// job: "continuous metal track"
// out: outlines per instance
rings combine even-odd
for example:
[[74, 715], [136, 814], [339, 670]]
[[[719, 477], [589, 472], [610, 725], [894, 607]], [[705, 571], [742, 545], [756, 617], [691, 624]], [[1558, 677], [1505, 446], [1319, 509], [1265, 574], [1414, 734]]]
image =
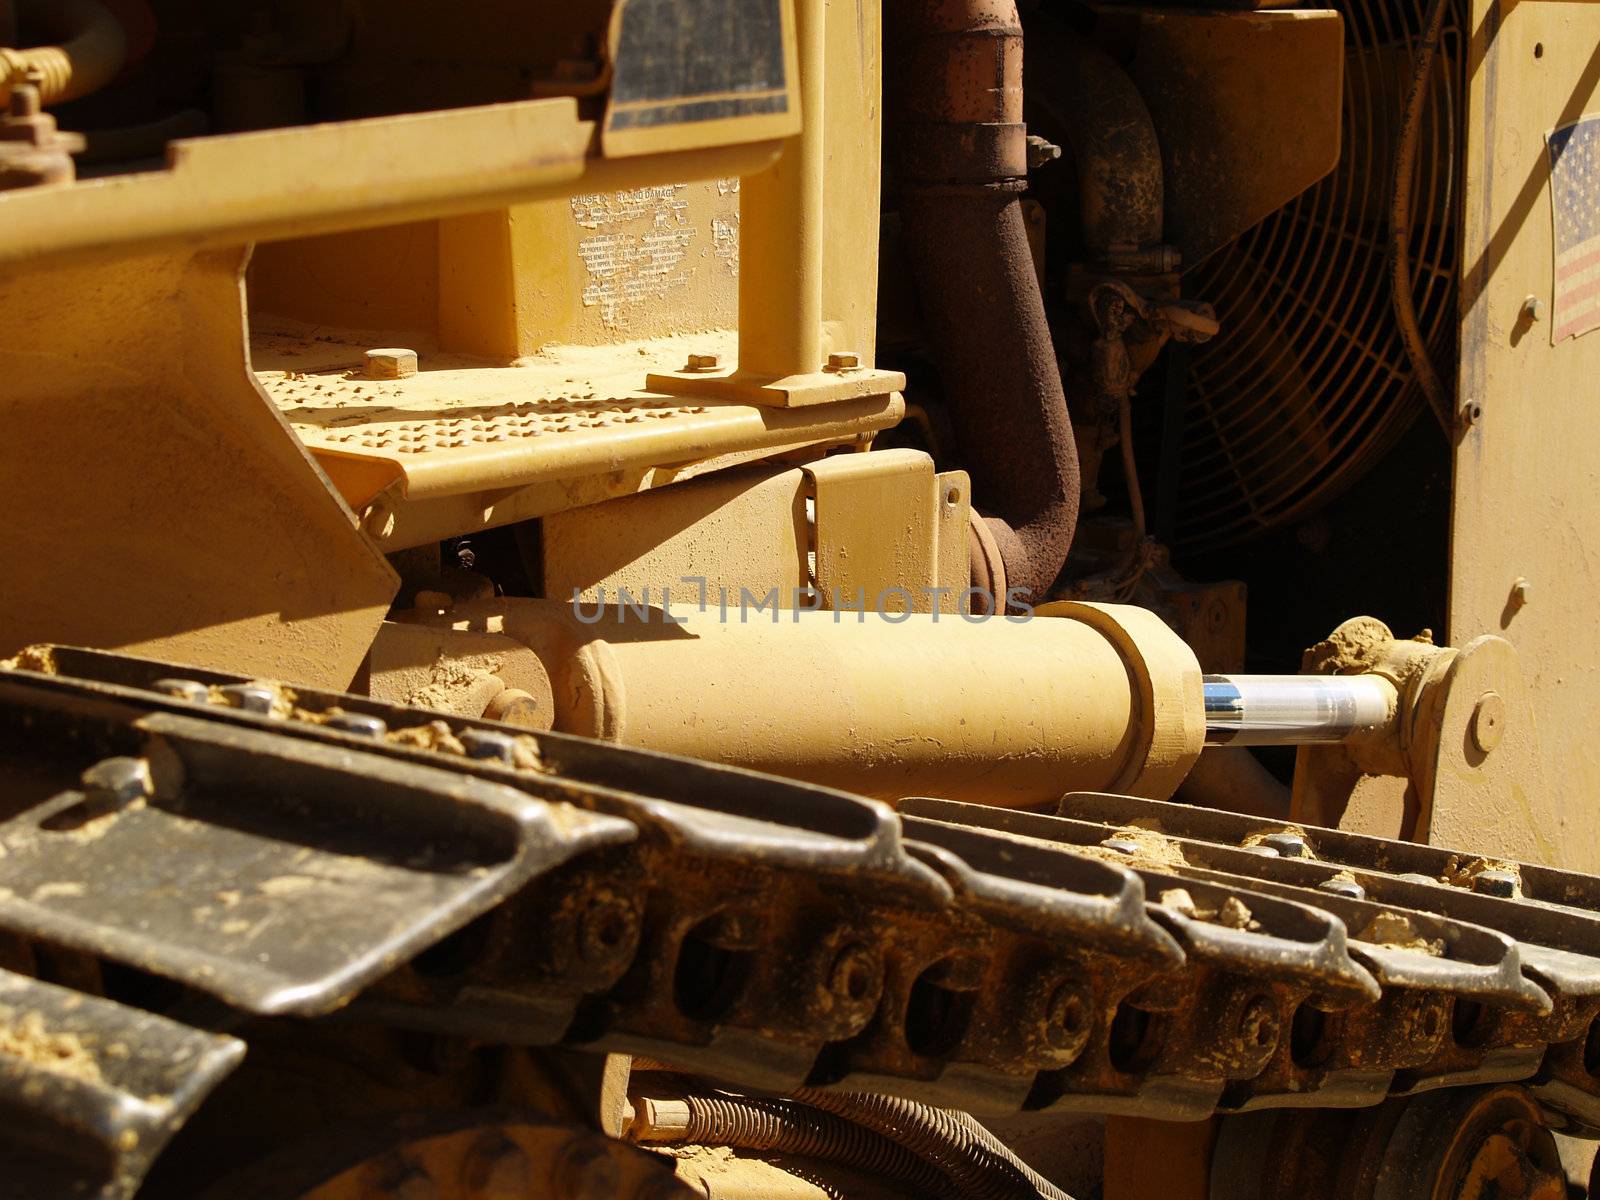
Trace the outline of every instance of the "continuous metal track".
[[[499, 1041], [643, 1053], [747, 1089], [878, 1091], [971, 1111], [1080, 1110], [1180, 1118], [1279, 1106], [1364, 1107], [1392, 1095], [1479, 1082], [1526, 1080], [1555, 1123], [1600, 1132], [1600, 878], [1123, 796], [1068, 795], [1052, 815], [914, 799], [899, 809], [825, 789], [707, 764], [322, 693], [243, 686], [231, 678], [96, 652], [57, 649], [0, 678], [0, 764], [11, 805], [0, 835], [0, 928], [31, 943], [75, 949], [177, 981], [237, 1014], [325, 1012]], [[0, 1037], [0, 1104], [27, 1110], [27, 1083], [42, 1069]], [[115, 1160], [119, 1136], [105, 1071], [94, 1141]], [[103, 1048], [91, 1029], [75, 1029], [92, 1058]], [[212, 1062], [231, 1063], [227, 1045], [203, 1042]], [[109, 1178], [136, 1178], [138, 1164], [123, 1163]], [[126, 1006], [98, 999], [126, 1025]]]

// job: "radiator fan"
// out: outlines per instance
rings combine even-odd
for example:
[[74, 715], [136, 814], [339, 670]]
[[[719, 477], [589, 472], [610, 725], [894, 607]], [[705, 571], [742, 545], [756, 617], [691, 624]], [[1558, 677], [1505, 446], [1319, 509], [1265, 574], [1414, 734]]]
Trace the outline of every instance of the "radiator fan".
[[[1346, 21], [1342, 160], [1331, 175], [1185, 275], [1184, 294], [1214, 303], [1224, 332], [1193, 353], [1179, 483], [1177, 544], [1188, 552], [1226, 546], [1307, 515], [1349, 486], [1419, 418], [1434, 421], [1411, 366], [1392, 304], [1387, 255], [1391, 182], [1406, 100], [1412, 88], [1414, 51], [1428, 17], [1426, 0], [1335, 0]], [[1463, 47], [1461, 14], [1446, 0], [1437, 55], [1424, 92], [1414, 165], [1409, 239], [1412, 289], [1418, 329], [1448, 393], [1455, 353], [1457, 286], [1457, 204]]]

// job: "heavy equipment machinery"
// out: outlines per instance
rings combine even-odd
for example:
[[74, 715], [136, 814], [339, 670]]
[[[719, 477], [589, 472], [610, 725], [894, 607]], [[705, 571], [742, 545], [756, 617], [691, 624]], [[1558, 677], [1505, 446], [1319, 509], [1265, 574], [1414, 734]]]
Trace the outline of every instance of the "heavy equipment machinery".
[[1328, 9], [1065, 0], [242, 0], [0, 0], [0, 779], [0, 1198], [490, 1200], [935, 1196], [1203, 1200], [1546, 1200], [1591, 1194], [1600, 1091], [1600, 626], [1594, 619], [1600, 292], [1600, 16], [1567, 0], [1342, 0]]

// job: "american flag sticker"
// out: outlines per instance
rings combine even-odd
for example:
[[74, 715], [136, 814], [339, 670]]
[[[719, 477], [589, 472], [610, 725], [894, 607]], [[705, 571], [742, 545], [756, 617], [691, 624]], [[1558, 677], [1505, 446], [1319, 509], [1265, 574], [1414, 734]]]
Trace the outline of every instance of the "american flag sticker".
[[1553, 343], [1576, 337], [1600, 327], [1600, 113], [1556, 129], [1548, 135], [1554, 232], [1554, 298], [1551, 322]]

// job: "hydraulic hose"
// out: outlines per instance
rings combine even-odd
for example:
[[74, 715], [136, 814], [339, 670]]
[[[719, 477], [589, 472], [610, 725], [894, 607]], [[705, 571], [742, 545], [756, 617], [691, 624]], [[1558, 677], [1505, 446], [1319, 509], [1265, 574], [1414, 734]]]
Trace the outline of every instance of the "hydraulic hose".
[[672, 1100], [637, 1099], [629, 1136], [637, 1141], [729, 1146], [742, 1149], [786, 1153], [840, 1163], [912, 1188], [915, 1194], [957, 1200], [1073, 1200], [1029, 1167], [996, 1137], [968, 1115], [886, 1096], [804, 1089], [789, 1099], [727, 1094], [693, 1094]]
[[1019, 1196], [1044, 1200], [1072, 1200], [1071, 1196], [1032, 1169], [1001, 1141], [969, 1115], [883, 1095], [803, 1089], [795, 1094], [797, 1099], [883, 1135], [931, 1163], [960, 1186], [963, 1195], [974, 1200], [1016, 1200]]
[[790, 1100], [721, 1094], [684, 1096], [681, 1100], [640, 1100], [636, 1107], [641, 1116], [630, 1129], [630, 1136], [639, 1141], [722, 1146], [754, 1151], [790, 1154], [837, 1163], [910, 1188], [916, 1195], [961, 1200], [966, 1193], [934, 1165], [887, 1138], [850, 1121]]
[[1404, 108], [1394, 166], [1389, 222], [1391, 300], [1402, 342], [1420, 390], [1447, 437], [1453, 436], [1454, 424], [1447, 389], [1437, 373], [1417, 320], [1412, 289], [1409, 248], [1412, 188], [1424, 103], [1440, 40], [1447, 0], [1431, 0], [1413, 61], [1413, 74]]
[[18, 0], [16, 7], [23, 29], [57, 39], [55, 43], [26, 49], [0, 47], [0, 102], [8, 99], [13, 87], [26, 79], [31, 72], [38, 72], [41, 102], [48, 105], [83, 97], [110, 82], [124, 66], [128, 49], [125, 31], [109, 10], [95, 0]]

